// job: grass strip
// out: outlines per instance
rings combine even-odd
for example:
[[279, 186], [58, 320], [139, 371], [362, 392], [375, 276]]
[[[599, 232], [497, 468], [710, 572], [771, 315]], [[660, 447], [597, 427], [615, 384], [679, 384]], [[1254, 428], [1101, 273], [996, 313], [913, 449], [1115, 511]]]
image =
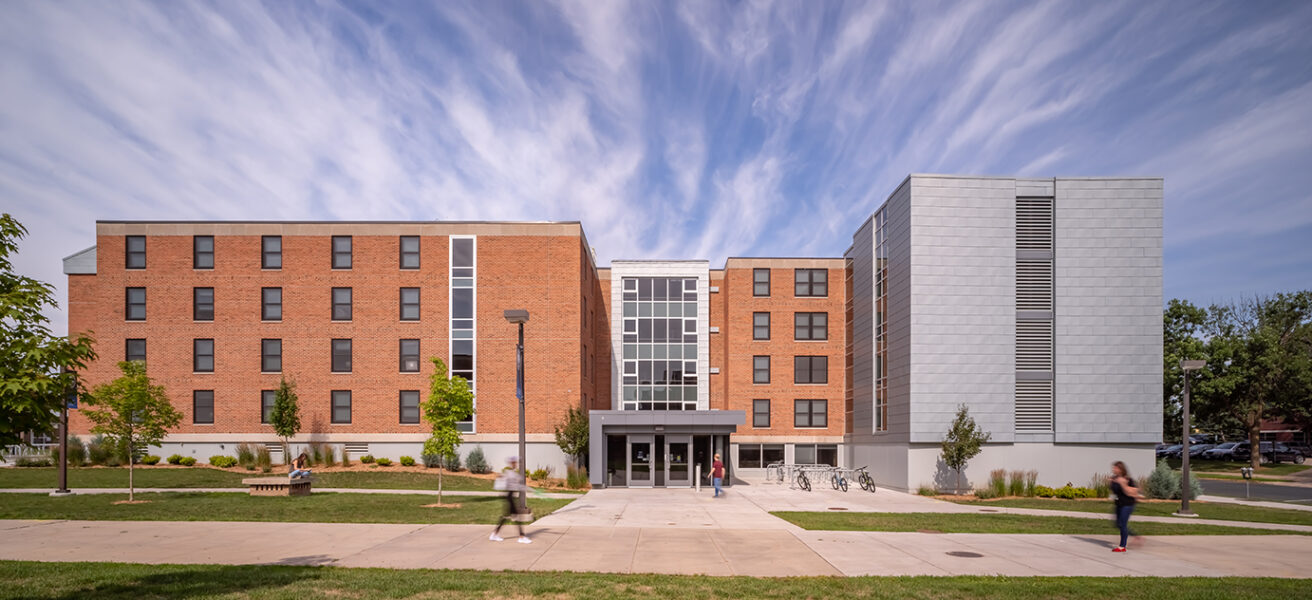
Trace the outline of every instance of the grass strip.
[[1261, 599], [1268, 598], [1298, 599], [1310, 597], [1306, 579], [1182, 577], [1178, 578], [1006, 577], [972, 576], [948, 577], [813, 577], [775, 578], [596, 574], [592, 573], [401, 570], [321, 567], [187, 565], [144, 565], [109, 563], [51, 563], [0, 561], [0, 600], [23, 598], [39, 600], [89, 598], [102, 600], [152, 598], [294, 600], [314, 598], [462, 600], [470, 598], [547, 598], [553, 600], [631, 600], [735, 598], [772, 599], [825, 598], [841, 600], [987, 598], [1015, 600], [1044, 600], [1057, 597], [1068, 600], [1161, 600], [1205, 598]]
[[[1110, 534], [1116, 531], [1109, 514], [1108, 520], [1055, 516], [1039, 516], [1004, 514], [943, 513], [847, 513], [780, 511], [770, 513], [809, 530], [913, 532], [922, 531], [945, 533], [1050, 534]], [[1216, 525], [1137, 522], [1132, 520], [1132, 530], [1138, 535], [1312, 535], [1293, 532]]]
[[[277, 470], [271, 474], [239, 470], [226, 470], [204, 467], [158, 467], [135, 468], [134, 481], [137, 488], [204, 488], [243, 487], [240, 480], [247, 478], [286, 475], [285, 471]], [[438, 486], [437, 472], [392, 471], [379, 467], [364, 471], [316, 471], [313, 475], [316, 487], [364, 489], [413, 489], [436, 490]], [[126, 467], [104, 468], [69, 468], [68, 485], [72, 488], [128, 488], [128, 471]], [[0, 469], [0, 488], [56, 489], [58, 480], [57, 469], [29, 467]], [[443, 489], [457, 491], [492, 491], [492, 480], [449, 473], [445, 473], [442, 478]]]
[[[1307, 511], [1250, 506], [1229, 503], [1192, 501], [1189, 506], [1192, 511], [1207, 519], [1303, 525], [1312, 526], [1312, 511]], [[1077, 500], [1033, 498], [1010, 498], [994, 500], [950, 500], [959, 504], [983, 507], [1003, 507], [1105, 513], [1111, 516], [1112, 502], [1100, 499], [1096, 500], [1081, 499]], [[1136, 505], [1134, 516], [1170, 516], [1180, 508], [1180, 502], [1141, 502]]]
[[[124, 520], [129, 521], [259, 521], [282, 522], [379, 523], [448, 523], [463, 524], [496, 523], [506, 502], [500, 497], [449, 496], [443, 499], [448, 504], [459, 503], [460, 508], [428, 508], [423, 505], [435, 503], [436, 497], [424, 495], [321, 493], [300, 497], [252, 497], [244, 493], [193, 492], [170, 492], [166, 493], [137, 493], [136, 499], [150, 501], [142, 504], [113, 504], [127, 498], [127, 494], [93, 494], [56, 498], [43, 494], [5, 494], [0, 497], [0, 519]], [[528, 504], [538, 518], [569, 504], [572, 499], [547, 499], [529, 497]]]

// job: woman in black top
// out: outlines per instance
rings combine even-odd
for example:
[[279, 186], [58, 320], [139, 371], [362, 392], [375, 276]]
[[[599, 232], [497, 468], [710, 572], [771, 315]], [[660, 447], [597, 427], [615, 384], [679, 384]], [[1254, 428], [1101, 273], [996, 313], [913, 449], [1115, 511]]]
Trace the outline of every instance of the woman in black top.
[[1112, 476], [1110, 480], [1111, 491], [1114, 495], [1115, 514], [1117, 525], [1120, 531], [1120, 545], [1113, 548], [1113, 552], [1126, 552], [1127, 539], [1130, 535], [1128, 524], [1129, 519], [1138, 498], [1142, 497], [1136, 483], [1129, 475], [1125, 464], [1121, 461], [1116, 461], [1112, 466]]

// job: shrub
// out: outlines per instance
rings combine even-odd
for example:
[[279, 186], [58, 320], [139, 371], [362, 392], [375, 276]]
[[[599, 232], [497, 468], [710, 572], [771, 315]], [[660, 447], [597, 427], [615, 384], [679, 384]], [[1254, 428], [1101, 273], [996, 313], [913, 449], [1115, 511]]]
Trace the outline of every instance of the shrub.
[[414, 458], [410, 456], [402, 456], [399, 461], [402, 466], [410, 467], [415, 466], [416, 462]]
[[[1170, 467], [1164, 459], [1157, 463], [1155, 470], [1144, 480], [1139, 482], [1145, 497], [1160, 499], [1181, 499], [1181, 474]], [[1202, 493], [1201, 484], [1197, 478], [1191, 478], [1190, 482], [1191, 494], [1190, 498], [1194, 499]]]
[[349, 454], [345, 446], [342, 446], [340, 454], [341, 458], [341, 465], [344, 467], [349, 467], [351, 463], [350, 464]]
[[311, 443], [307, 448], [307, 456], [310, 466], [317, 466], [322, 462], [321, 451], [321, 444], [317, 443]]
[[1023, 496], [1025, 491], [1025, 472], [1017, 470], [1008, 473], [1008, 495], [1013, 496]]
[[86, 446], [79, 437], [69, 437], [67, 446], [68, 460], [70, 465], [77, 466], [83, 465], [87, 459], [87, 453]]
[[122, 462], [125, 457], [125, 452], [115, 444], [103, 436], [98, 434], [91, 440], [87, 446], [87, 461], [94, 465], [99, 465], [116, 466]]
[[1005, 469], [995, 469], [990, 472], [989, 482], [987, 488], [992, 497], [1001, 497], [1007, 495], [1007, 480], [1006, 482], [1007, 473]]
[[370, 454], [366, 454], [360, 458], [360, 463], [367, 464], [374, 463], [375, 461], [374, 457]]
[[208, 463], [212, 466], [220, 468], [229, 468], [234, 466], [238, 463], [235, 457], [223, 455], [210, 456]]
[[147, 455], [141, 459], [141, 463], [147, 465], [157, 465], [161, 461], [161, 457], [154, 455]]
[[425, 468], [437, 468], [443, 465], [439, 456], [435, 454], [426, 454], [421, 454], [421, 460]]
[[1037, 470], [1030, 470], [1025, 472], [1024, 492], [1023, 495], [1027, 497], [1032, 497], [1035, 495], [1036, 485], [1038, 474]]
[[256, 447], [255, 452], [256, 450], [255, 464], [262, 472], [267, 473], [272, 470], [272, 462], [271, 455], [266, 445], [261, 444]]
[[121, 465], [123, 461], [118, 453], [111, 453], [107, 456], [106, 456], [102, 464], [108, 467], [117, 467]]
[[989, 485], [982, 488], [975, 490], [974, 494], [977, 499], [986, 500], [1000, 497], [993, 485]]
[[452, 453], [444, 458], [443, 465], [446, 470], [454, 472], [461, 470], [461, 460], [458, 453]]
[[583, 467], [577, 467], [571, 464], [567, 466], [566, 486], [571, 489], [583, 489], [589, 486], [587, 469]]
[[1095, 491], [1095, 497], [1106, 498], [1110, 495], [1110, 475], [1102, 473], [1093, 473], [1088, 487]]
[[466, 458], [466, 466], [471, 473], [482, 474], [491, 472], [491, 469], [486, 460], [484, 453], [480, 447], [475, 447]]
[[384, 457], [380, 457], [374, 461], [378, 466], [387, 467], [391, 465], [392, 461], [388, 458]]
[[934, 496], [938, 495], [938, 491], [934, 487], [926, 485], [920, 485], [917, 491], [918, 495], [925, 496]]
[[239, 444], [236, 449], [236, 454], [237, 463], [248, 470], [253, 470], [256, 465], [256, 448], [252, 444], [243, 442]]
[[529, 477], [534, 480], [539, 482], [544, 481], [550, 478], [552, 474], [553, 468], [549, 466], [540, 467], [529, 472]]
[[1060, 488], [1050, 488], [1046, 486], [1035, 486], [1035, 494], [1040, 497], [1049, 498], [1073, 499], [1092, 498], [1097, 498], [1097, 491], [1091, 488], [1081, 487], [1075, 487], [1068, 483]]
[[323, 466], [331, 467], [336, 466], [335, 450], [333, 446], [327, 445], [322, 445], [320, 448], [320, 456], [319, 454], [320, 464]]
[[54, 462], [49, 457], [41, 456], [24, 456], [18, 458], [15, 462], [15, 466], [20, 467], [50, 467], [54, 465]]
[[167, 458], [167, 462], [172, 465], [180, 465], [184, 457], [179, 454], [175, 453]]
[[180, 465], [190, 467], [195, 465], [197, 461], [194, 457], [186, 456], [188, 457], [182, 457], [180, 461]]

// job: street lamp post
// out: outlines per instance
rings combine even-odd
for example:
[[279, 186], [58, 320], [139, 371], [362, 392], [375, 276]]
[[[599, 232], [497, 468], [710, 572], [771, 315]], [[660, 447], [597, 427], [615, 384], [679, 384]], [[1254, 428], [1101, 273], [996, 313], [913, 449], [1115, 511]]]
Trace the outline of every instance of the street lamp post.
[[1181, 492], [1182, 502], [1180, 511], [1174, 514], [1178, 516], [1195, 517], [1198, 515], [1190, 511], [1189, 504], [1191, 490], [1190, 485], [1190, 423], [1191, 419], [1190, 410], [1190, 388], [1189, 371], [1199, 369], [1205, 366], [1205, 361], [1199, 360], [1184, 360], [1180, 363], [1183, 373], [1184, 381], [1182, 421], [1183, 435], [1181, 454], [1182, 460]]
[[[518, 324], [516, 395], [518, 402], [518, 414], [519, 418], [518, 429], [518, 466], [521, 477], [526, 483], [526, 443], [525, 420], [524, 379], [524, 325], [529, 319], [529, 311], [522, 309], [504, 310], [504, 316], [508, 322]], [[522, 488], [519, 492], [519, 498], [521, 506], [525, 506], [526, 498], [526, 491]]]

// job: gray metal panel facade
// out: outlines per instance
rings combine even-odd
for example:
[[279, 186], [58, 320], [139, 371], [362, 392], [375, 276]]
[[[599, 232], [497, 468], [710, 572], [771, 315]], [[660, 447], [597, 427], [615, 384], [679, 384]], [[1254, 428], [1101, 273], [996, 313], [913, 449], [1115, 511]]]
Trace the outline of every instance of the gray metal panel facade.
[[1162, 275], [1163, 181], [1157, 178], [1056, 179], [1055, 368], [1055, 442], [1151, 443], [1162, 440]]
[[886, 325], [888, 329], [888, 411], [889, 425], [886, 432], [877, 436], [880, 443], [905, 443], [909, 441], [912, 429], [914, 403], [912, 395], [912, 312], [913, 276], [912, 181], [909, 177], [890, 197], [885, 205], [886, 214], [885, 231], [888, 256], [888, 300]]
[[874, 398], [874, 328], [873, 324], [875, 295], [874, 282], [874, 234], [875, 224], [872, 216], [854, 235], [852, 246], [844, 256], [851, 261], [853, 284], [852, 294], [853, 312], [853, 413], [852, 434], [849, 441], [870, 441], [872, 437]]
[[[1014, 442], [1015, 338], [1015, 213], [1016, 183], [1014, 179], [912, 175], [911, 184], [910, 398], [912, 405], [910, 436], [911, 443], [939, 443], [950, 425], [959, 404], [967, 404], [976, 422], [992, 435], [993, 442]], [[906, 342], [893, 338], [891, 346]]]
[[96, 260], [96, 245], [71, 255], [63, 259], [63, 272], [68, 275], [77, 274], [96, 274], [97, 263]]

